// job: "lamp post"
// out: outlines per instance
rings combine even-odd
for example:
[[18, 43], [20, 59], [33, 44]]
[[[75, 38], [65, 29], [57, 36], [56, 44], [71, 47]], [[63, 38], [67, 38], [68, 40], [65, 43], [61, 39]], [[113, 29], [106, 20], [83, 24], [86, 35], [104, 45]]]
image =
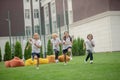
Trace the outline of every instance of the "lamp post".
[[10, 47], [12, 47], [11, 44], [11, 23], [10, 16], [10, 12], [8, 10], [8, 18], [7, 18], [9, 30], [9, 37], [10, 43]]
[[65, 0], [63, 0], [63, 9], [64, 21], [65, 30], [67, 30], [66, 25], [66, 17], [65, 6]]
[[66, 29], [69, 33], [69, 22], [68, 15], [68, 11], [65, 10], [65, 0], [63, 0], [63, 11], [64, 17], [64, 21], [65, 31]]

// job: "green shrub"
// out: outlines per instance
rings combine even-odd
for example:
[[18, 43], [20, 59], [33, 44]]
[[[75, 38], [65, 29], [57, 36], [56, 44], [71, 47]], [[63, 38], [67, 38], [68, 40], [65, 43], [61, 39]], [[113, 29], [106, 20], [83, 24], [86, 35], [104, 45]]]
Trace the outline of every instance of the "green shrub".
[[7, 41], [5, 45], [5, 52], [4, 57], [4, 61], [10, 60], [11, 58], [11, 48], [9, 42]]
[[79, 55], [85, 55], [86, 49], [85, 51], [84, 44], [84, 39], [80, 38], [82, 39], [78, 38], [77, 42], [78, 40], [78, 49]]
[[[30, 44], [28, 43], [30, 42], [27, 42], [24, 50], [24, 59], [26, 60], [30, 58], [31, 58], [32, 48]], [[27, 46], [30, 45], [29, 47]], [[28, 49], [27, 50], [27, 48], [28, 48]]]
[[62, 45], [59, 45], [60, 48], [59, 55], [63, 54], [62, 53]]
[[40, 58], [43, 58], [43, 49], [41, 45], [40, 52]]
[[1, 48], [0, 49], [0, 63], [2, 60]]
[[72, 52], [73, 56], [78, 56], [79, 55], [78, 50], [78, 44], [76, 39], [74, 39], [73, 42], [72, 48]]
[[48, 40], [47, 49], [47, 55], [52, 55], [53, 53], [53, 49], [51, 44], [51, 40]]
[[84, 46], [84, 40], [82, 38], [78, 38], [73, 40], [72, 51], [73, 56], [77, 56], [84, 55], [86, 51], [85, 47]]
[[21, 43], [17, 41], [15, 45], [15, 51], [14, 56], [18, 57], [22, 59], [22, 50]]

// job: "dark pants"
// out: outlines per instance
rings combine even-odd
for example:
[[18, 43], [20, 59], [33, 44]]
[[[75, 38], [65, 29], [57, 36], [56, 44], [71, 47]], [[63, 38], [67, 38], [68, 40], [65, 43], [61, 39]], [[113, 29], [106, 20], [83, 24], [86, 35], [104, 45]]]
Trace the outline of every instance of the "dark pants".
[[59, 59], [58, 58], [59, 51], [55, 49], [54, 48], [55, 56], [55, 60]]
[[87, 54], [86, 61], [90, 58], [90, 60], [93, 60], [93, 55], [92, 51], [88, 50], [87, 49], [88, 56]]

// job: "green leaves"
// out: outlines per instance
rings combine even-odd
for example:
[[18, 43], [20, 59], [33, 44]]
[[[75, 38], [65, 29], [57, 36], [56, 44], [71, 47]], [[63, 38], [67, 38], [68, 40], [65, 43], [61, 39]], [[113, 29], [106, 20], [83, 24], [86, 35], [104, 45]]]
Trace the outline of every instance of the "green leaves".
[[15, 45], [15, 51], [14, 56], [18, 57], [22, 59], [22, 50], [21, 43], [17, 41]]
[[11, 48], [9, 42], [7, 41], [5, 45], [5, 52], [4, 57], [4, 61], [10, 60], [12, 58], [11, 55]]
[[[28, 59], [31, 58], [32, 47], [31, 46], [29, 43], [28, 41], [24, 50], [24, 57], [26, 61]], [[30, 46], [29, 47], [28, 46], [29, 44]], [[27, 50], [27, 46], [28, 48], [28, 49]]]
[[84, 45], [84, 39], [80, 38], [75, 39], [73, 41], [72, 50], [73, 56], [77, 56], [84, 55], [86, 51]]
[[52, 55], [53, 54], [53, 50], [51, 42], [51, 40], [48, 40], [47, 49], [47, 55]]

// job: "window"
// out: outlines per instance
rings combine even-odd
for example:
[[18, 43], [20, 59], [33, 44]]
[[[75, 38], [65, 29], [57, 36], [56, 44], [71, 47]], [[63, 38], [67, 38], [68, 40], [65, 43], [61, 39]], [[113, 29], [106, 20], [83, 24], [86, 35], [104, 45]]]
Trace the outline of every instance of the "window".
[[34, 0], [37, 2], [39, 0]]
[[30, 18], [30, 10], [29, 9], [25, 9], [25, 18], [28, 19]]
[[38, 9], [34, 9], [34, 18], [39, 18], [39, 10]]
[[48, 6], [45, 7], [45, 12], [47, 18], [49, 16], [48, 7]]
[[52, 13], [55, 13], [55, 3], [54, 1], [51, 5], [52, 11]]
[[56, 32], [57, 30], [57, 23], [58, 22], [54, 21], [52, 23], [52, 28], [53, 32]]
[[26, 0], [26, 2], [29, 2], [29, 0]]
[[39, 34], [40, 34], [40, 27], [41, 26], [37, 25], [35, 27], [35, 32]]
[[48, 24], [47, 23], [45, 28], [46, 30], [46, 34], [50, 34], [50, 25]]
[[31, 27], [30, 26], [26, 26], [26, 36], [31, 36]]
[[56, 21], [53, 21], [53, 28], [56, 28], [56, 23], [57, 25]]

